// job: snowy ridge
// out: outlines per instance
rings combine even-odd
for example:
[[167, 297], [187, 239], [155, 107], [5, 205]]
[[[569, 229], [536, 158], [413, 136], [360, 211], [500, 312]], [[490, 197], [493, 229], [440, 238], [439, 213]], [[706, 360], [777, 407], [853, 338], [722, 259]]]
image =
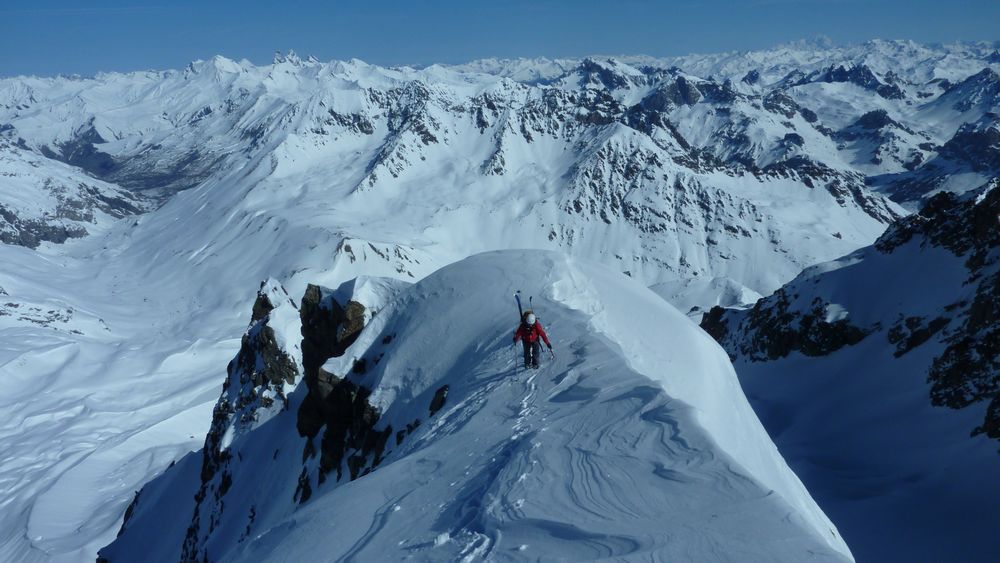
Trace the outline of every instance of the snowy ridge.
[[[713, 342], [655, 295], [621, 275], [553, 253], [511, 251], [478, 255], [450, 266], [399, 293], [347, 349], [322, 367], [325, 372], [342, 374], [374, 410], [373, 436], [388, 436], [362, 461], [324, 469], [331, 429], [313, 439], [301, 436], [306, 403], [317, 390], [301, 383], [288, 395], [289, 405], [263, 425], [217, 450], [210, 432], [204, 463], [218, 452], [229, 461], [227, 472], [204, 482], [193, 526], [202, 531], [159, 540], [151, 553], [146, 539], [154, 528], [163, 536], [160, 515], [174, 506], [199, 473], [190, 463], [180, 463], [141, 491], [118, 540], [100, 553], [110, 561], [129, 560], [138, 552], [154, 558], [228, 560], [398, 559], [406, 556], [448, 560], [647, 557], [849, 560], [850, 554], [832, 526], [781, 460], [742, 395], [729, 364]], [[535, 306], [556, 336], [559, 356], [542, 370], [515, 372], [507, 330], [493, 319], [511, 317], [512, 303], [496, 298], [525, 283], [540, 284]], [[356, 369], [360, 359], [367, 359], [368, 370]], [[319, 527], [336, 531], [318, 535]]]
[[[353, 278], [382, 276], [412, 282], [477, 252], [513, 248], [547, 249], [605, 263], [661, 294], [693, 316], [714, 305], [747, 305], [782, 286], [806, 268], [871, 244], [888, 224], [938, 190], [972, 190], [996, 173], [997, 58], [991, 44], [924, 46], [903, 42], [880, 42], [842, 49], [810, 45], [662, 61], [629, 57], [505, 62], [510, 71], [471, 67], [383, 68], [355, 60], [324, 63], [282, 54], [270, 66], [216, 57], [175, 71], [103, 74], [86, 79], [22, 77], [0, 80], [0, 283], [0, 375], [13, 389], [0, 399], [0, 484], [0, 560], [72, 561], [90, 558], [113, 538], [133, 493], [171, 463], [200, 468], [183, 454], [203, 446], [220, 389], [246, 326], [247, 290], [271, 278], [298, 298], [313, 284], [336, 289]], [[201, 485], [197, 481], [177, 498], [190, 499]]]

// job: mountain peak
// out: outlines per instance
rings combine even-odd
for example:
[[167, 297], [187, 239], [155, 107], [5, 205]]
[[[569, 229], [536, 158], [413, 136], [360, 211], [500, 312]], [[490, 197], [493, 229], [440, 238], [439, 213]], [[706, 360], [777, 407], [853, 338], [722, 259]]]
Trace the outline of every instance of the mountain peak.
[[578, 68], [581, 75], [581, 82], [584, 86], [593, 85], [600, 86], [611, 91], [628, 88], [646, 82], [646, 76], [640, 71], [629, 65], [620, 62], [612, 58], [602, 58], [588, 57], [581, 62]]
[[276, 50], [273, 57], [273, 64], [278, 65], [283, 63], [287, 63], [294, 66], [299, 66], [303, 63], [294, 50], [289, 49], [287, 53], [283, 54], [279, 51]]

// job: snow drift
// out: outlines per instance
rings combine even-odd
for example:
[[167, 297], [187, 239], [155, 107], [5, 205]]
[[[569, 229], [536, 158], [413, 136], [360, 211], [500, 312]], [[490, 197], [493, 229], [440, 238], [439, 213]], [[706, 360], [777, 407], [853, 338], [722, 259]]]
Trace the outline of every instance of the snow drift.
[[[400, 560], [404, 558], [525, 560], [558, 556], [573, 560], [619, 557], [629, 558], [779, 560], [846, 560], [851, 554], [832, 525], [780, 457], [751, 410], [721, 349], [690, 321], [651, 292], [623, 275], [549, 251], [504, 251], [477, 255], [445, 268], [401, 291], [377, 312], [344, 353], [325, 362], [322, 369], [365, 391], [367, 407], [375, 410], [374, 434], [389, 436], [381, 452], [358, 463], [322, 468], [321, 440], [301, 436], [303, 404], [313, 392], [301, 376], [271, 386], [258, 376], [231, 379], [216, 411], [235, 404], [225, 427], [213, 427], [201, 467], [193, 454], [145, 487], [130, 510], [120, 537], [100, 554], [112, 562], [136, 558], [234, 560]], [[516, 288], [535, 293], [535, 309], [554, 339], [557, 356], [540, 370], [518, 371], [510, 339], [518, 318], [511, 296]], [[294, 304], [273, 298], [280, 303], [248, 329], [248, 337], [271, 328], [292, 373], [300, 373]], [[164, 524], [163, 514], [195, 514], [190, 523]], [[206, 467], [223, 456], [222, 470], [206, 473]], [[253, 374], [267, 371], [260, 361], [248, 363]], [[260, 397], [281, 397], [264, 407]], [[363, 448], [347, 451], [357, 459]], [[256, 398], [233, 403], [234, 396]], [[211, 434], [225, 437], [213, 444]]]

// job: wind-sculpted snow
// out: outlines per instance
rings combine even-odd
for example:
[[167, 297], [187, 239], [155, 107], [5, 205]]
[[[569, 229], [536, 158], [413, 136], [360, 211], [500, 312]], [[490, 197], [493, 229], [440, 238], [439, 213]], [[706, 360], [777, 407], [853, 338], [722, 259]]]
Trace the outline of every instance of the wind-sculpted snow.
[[[355, 60], [324, 63], [285, 55], [262, 67], [218, 57], [175, 71], [50, 78], [22, 77], [0, 80], [0, 378], [12, 388], [0, 401], [0, 506], [0, 560], [86, 560], [111, 539], [135, 491], [170, 464], [199, 468], [182, 454], [202, 444], [228, 361], [238, 352], [246, 323], [247, 289], [272, 278], [298, 297], [313, 283], [334, 288], [358, 276], [385, 276], [411, 283], [476, 252], [513, 248], [549, 249], [605, 263], [689, 311], [748, 303], [779, 288], [809, 265], [836, 258], [869, 244], [905, 210], [882, 193], [913, 207], [937, 189], [964, 191], [995, 171], [996, 58], [989, 43], [931, 47], [904, 42], [878, 42], [842, 49], [799, 44], [766, 51], [657, 60], [635, 57], [550, 61], [484, 61], [458, 66], [384, 69]], [[190, 498], [201, 485], [198, 474], [179, 497]]]
[[[316, 391], [301, 383], [288, 394], [289, 405], [251, 431], [217, 432], [234, 438], [229, 444], [206, 443], [206, 458], [227, 459], [223, 488], [198, 500], [201, 531], [195, 546], [177, 527], [165, 529], [160, 522], [164, 510], [191, 514], [174, 506], [197, 476], [197, 468], [181, 463], [142, 490], [119, 539], [100, 553], [110, 561], [128, 561], [138, 556], [175, 560], [184, 542], [184, 560], [398, 560], [408, 557], [439, 560], [629, 559], [849, 560], [851, 556], [836, 531], [783, 462], [750, 409], [721, 350], [682, 315], [646, 289], [619, 274], [554, 253], [511, 251], [477, 255], [445, 268], [400, 293], [376, 314], [345, 353], [328, 361], [322, 369], [366, 390], [367, 402], [377, 415], [376, 432], [394, 435], [376, 464], [353, 477], [324, 474], [315, 452], [323, 446], [295, 430], [305, 396]], [[511, 296], [515, 288], [536, 289], [534, 308], [554, 338], [557, 356], [538, 371], [519, 369], [509, 338], [518, 319]], [[446, 384], [448, 391], [442, 403], [432, 399]], [[355, 367], [362, 358], [370, 368], [360, 373]], [[146, 539], [156, 531], [156, 551]], [[252, 413], [235, 414], [232, 424]]]

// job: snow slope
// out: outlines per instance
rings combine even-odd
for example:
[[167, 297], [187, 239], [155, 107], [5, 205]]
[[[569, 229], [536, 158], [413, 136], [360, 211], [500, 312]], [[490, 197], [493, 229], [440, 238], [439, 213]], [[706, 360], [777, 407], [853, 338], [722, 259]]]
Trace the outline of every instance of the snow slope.
[[[322, 366], [361, 388], [378, 417], [371, 432], [391, 436], [417, 421], [420, 425], [363, 462], [358, 478], [348, 477], [348, 463], [322, 470], [327, 445], [302, 437], [302, 405], [311, 391], [301, 377], [272, 386], [259, 358], [247, 372], [234, 369], [219, 405], [235, 405], [213, 430], [223, 441], [208, 440], [204, 457], [200, 490], [197, 461], [186, 459], [143, 488], [119, 538], [100, 554], [110, 560], [207, 558], [211, 560], [399, 560], [412, 557], [437, 560], [638, 559], [844, 560], [851, 556], [836, 531], [777, 453], [745, 400], [725, 355], [707, 335], [650, 291], [609, 269], [552, 252], [506, 251], [477, 255], [449, 266], [402, 291], [377, 313], [345, 353]], [[535, 292], [535, 308], [554, 340], [557, 356], [540, 370], [517, 370], [510, 338], [518, 317], [511, 296], [515, 287]], [[271, 297], [280, 304], [247, 332], [257, 336], [270, 325], [283, 350], [264, 357], [288, 357], [287, 366], [299, 366], [295, 304]], [[162, 527], [163, 514], [193, 514], [189, 529]], [[448, 390], [443, 406], [431, 400], [446, 385]], [[372, 367], [361, 373], [353, 367], [363, 357]], [[259, 398], [284, 396], [266, 408]]]
[[703, 324], [728, 349], [749, 399], [783, 454], [841, 530], [860, 560], [885, 561], [939, 560], [992, 561], [997, 557], [993, 535], [1000, 517], [999, 455], [1000, 423], [1000, 239], [1000, 192], [995, 183], [962, 199], [945, 193], [930, 199], [919, 214], [895, 223], [876, 244], [835, 261], [815, 266], [747, 311], [712, 310]]
[[[930, 47], [901, 42], [879, 42], [845, 49], [798, 45], [762, 52], [696, 56], [671, 60], [589, 58], [554, 62], [477, 63], [478, 67], [381, 68], [356, 61], [321, 63], [285, 55], [262, 67], [217, 57], [180, 70], [67, 78], [16, 77], [0, 80], [0, 206], [0, 355], [0, 376], [14, 388], [0, 399], [0, 560], [40, 561], [86, 560], [111, 539], [134, 491], [203, 441], [226, 363], [241, 346], [248, 292], [263, 279], [274, 278], [299, 297], [311, 282], [334, 288], [362, 274], [415, 281], [472, 253], [505, 248], [544, 248], [607, 263], [687, 310], [748, 303], [788, 282], [806, 266], [843, 255], [872, 242], [903, 209], [869, 188], [868, 183], [910, 205], [941, 187], [962, 191], [993, 172], [997, 65], [991, 43]], [[139, 193], [159, 205], [136, 217], [125, 206]], [[53, 243], [85, 229], [91, 236]], [[904, 98], [882, 96], [894, 85]]]

